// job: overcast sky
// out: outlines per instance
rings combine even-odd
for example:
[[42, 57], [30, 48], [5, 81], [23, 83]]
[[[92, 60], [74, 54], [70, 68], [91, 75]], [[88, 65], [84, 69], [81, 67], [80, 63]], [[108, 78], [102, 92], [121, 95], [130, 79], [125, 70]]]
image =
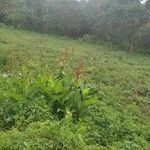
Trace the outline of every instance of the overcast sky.
[[[143, 4], [148, 0], [141, 0], [141, 3]], [[79, 1], [81, 0], [76, 0]]]
[[148, 0], [144, 0], [140, 3], [144, 3], [143, 4]]

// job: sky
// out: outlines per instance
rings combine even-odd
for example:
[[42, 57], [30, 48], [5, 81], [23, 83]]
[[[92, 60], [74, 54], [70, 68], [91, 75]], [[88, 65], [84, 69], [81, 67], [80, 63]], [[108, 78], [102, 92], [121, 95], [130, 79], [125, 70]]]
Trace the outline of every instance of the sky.
[[[141, 0], [141, 4], [142, 2], [143, 4], [148, 0]], [[81, 0], [76, 0], [79, 1]]]
[[148, 0], [144, 0], [140, 3], [144, 3], [143, 4]]

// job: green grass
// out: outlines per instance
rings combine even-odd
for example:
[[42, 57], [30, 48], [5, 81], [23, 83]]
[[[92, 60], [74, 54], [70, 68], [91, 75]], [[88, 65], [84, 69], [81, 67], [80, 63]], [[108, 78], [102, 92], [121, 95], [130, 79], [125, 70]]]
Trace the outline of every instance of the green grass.
[[[150, 56], [146, 55], [132, 53], [128, 53], [105, 45], [91, 44], [80, 42], [77, 40], [73, 40], [66, 37], [60, 37], [55, 35], [51, 35], [41, 34], [33, 32], [25, 31], [14, 29], [7, 27], [0, 27], [0, 61], [1, 75], [7, 70], [7, 66], [13, 62], [15, 64], [18, 60], [22, 61], [27, 60], [31, 63], [37, 66], [37, 70], [42, 70], [46, 64], [49, 66], [49, 71], [53, 73], [57, 69], [58, 65], [59, 59], [62, 54], [67, 48], [70, 52], [74, 48], [74, 54], [73, 58], [70, 62], [70, 66], [72, 67], [72, 70], [77, 66], [80, 59], [84, 59], [85, 67], [84, 72], [82, 76], [87, 82], [95, 84], [97, 87], [100, 104], [98, 104], [98, 111], [94, 114], [96, 118], [104, 116], [103, 117], [111, 120], [110, 123], [117, 125], [117, 117], [121, 111], [124, 118], [125, 116], [130, 123], [131, 115], [130, 110], [134, 110], [142, 128], [147, 128], [143, 131], [148, 134], [147, 130], [149, 126], [150, 106]], [[100, 132], [98, 138], [103, 138], [103, 140], [105, 136], [108, 141], [112, 141], [113, 137], [109, 137], [102, 135], [102, 128], [98, 128], [98, 124], [94, 126], [96, 132]], [[96, 142], [103, 146], [107, 145], [109, 148], [110, 144], [102, 140], [100, 142]], [[129, 126], [129, 131], [134, 130], [134, 126]], [[145, 139], [149, 139], [149, 135], [145, 135]], [[113, 141], [117, 142], [120, 140], [115, 140]], [[114, 147], [118, 147], [114, 143]], [[123, 125], [127, 127], [128, 125]]]

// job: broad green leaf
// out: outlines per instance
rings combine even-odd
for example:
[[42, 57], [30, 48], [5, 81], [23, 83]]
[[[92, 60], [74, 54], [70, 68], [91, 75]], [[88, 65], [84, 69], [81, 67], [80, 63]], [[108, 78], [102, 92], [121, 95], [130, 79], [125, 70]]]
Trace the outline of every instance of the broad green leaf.
[[55, 84], [54, 80], [50, 77], [48, 80], [51, 86], [51, 88], [54, 88]]
[[90, 90], [90, 88], [86, 88], [82, 90], [83, 95], [86, 96], [89, 94]]
[[95, 104], [97, 102], [95, 98], [90, 98], [92, 99], [88, 99], [84, 101], [84, 105], [87, 106], [89, 106]]
[[59, 80], [55, 86], [55, 90], [56, 94], [61, 93], [63, 91], [62, 80]]

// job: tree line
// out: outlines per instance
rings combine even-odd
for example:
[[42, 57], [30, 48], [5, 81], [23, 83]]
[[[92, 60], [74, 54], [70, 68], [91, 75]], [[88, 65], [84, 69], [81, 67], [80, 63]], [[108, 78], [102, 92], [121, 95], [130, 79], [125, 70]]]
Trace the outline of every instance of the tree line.
[[80, 37], [94, 42], [97, 41], [104, 41], [124, 47], [129, 49], [133, 49], [139, 47], [148, 51], [150, 50], [150, 0], [146, 1], [143, 5], [140, 0], [79, 0], [81, 1], [73, 0], [0, 0], [0, 22], [5, 24], [30, 30], [42, 32], [47, 33], [55, 33], [72, 37]]

